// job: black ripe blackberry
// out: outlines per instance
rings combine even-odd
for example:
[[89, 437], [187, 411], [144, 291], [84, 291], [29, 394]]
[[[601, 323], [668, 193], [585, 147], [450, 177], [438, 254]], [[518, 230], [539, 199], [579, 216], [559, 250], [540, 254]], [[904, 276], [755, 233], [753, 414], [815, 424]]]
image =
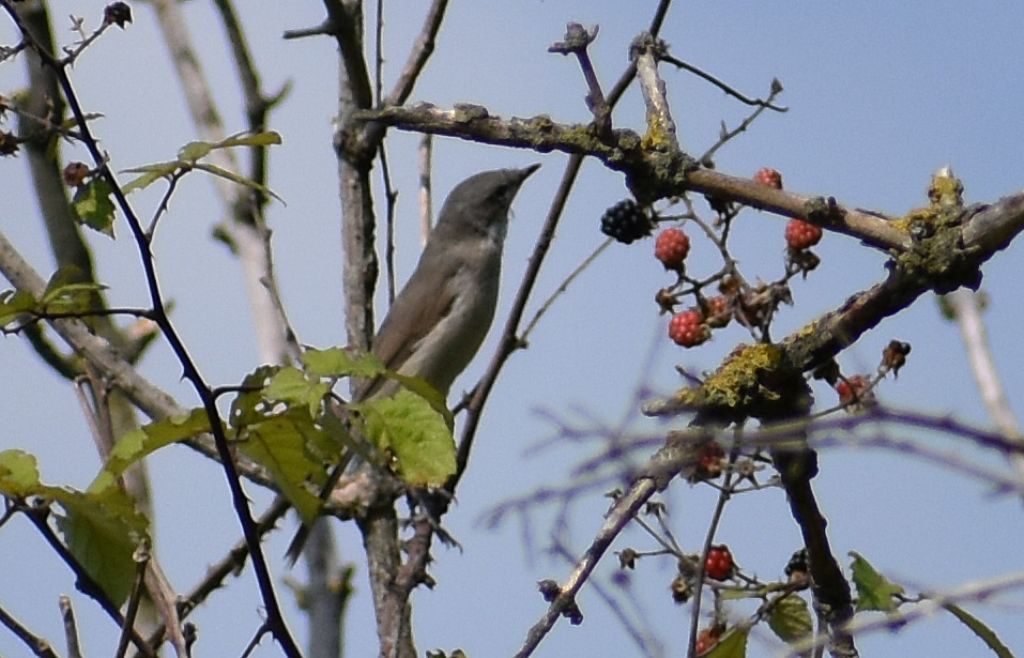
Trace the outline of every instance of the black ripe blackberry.
[[793, 553], [785, 568], [785, 574], [788, 576], [792, 576], [795, 572], [807, 574], [808, 570], [808, 556], [806, 548], [803, 548]]
[[640, 238], [648, 236], [652, 229], [652, 222], [638, 204], [633, 199], [624, 199], [606, 210], [601, 219], [601, 231], [605, 234], [620, 242], [628, 244]]

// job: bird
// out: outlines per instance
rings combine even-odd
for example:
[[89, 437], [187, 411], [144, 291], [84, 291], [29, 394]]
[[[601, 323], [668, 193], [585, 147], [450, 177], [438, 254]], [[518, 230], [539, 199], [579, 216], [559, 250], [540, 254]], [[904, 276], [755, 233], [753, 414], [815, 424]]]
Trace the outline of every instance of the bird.
[[[501, 264], [511, 205], [522, 184], [540, 165], [535, 164], [519, 169], [500, 169], [480, 172], [458, 183], [448, 195], [413, 273], [393, 302], [371, 344], [371, 351], [393, 372], [424, 380], [446, 398], [453, 382], [472, 360], [490, 329], [497, 305]], [[393, 395], [401, 387], [395, 380], [381, 377], [360, 388], [355, 395], [357, 400]], [[299, 528], [286, 553], [288, 561], [294, 564], [303, 549], [310, 527], [304, 525]], [[321, 499], [326, 500], [346, 468], [339, 465], [334, 468], [321, 492]]]

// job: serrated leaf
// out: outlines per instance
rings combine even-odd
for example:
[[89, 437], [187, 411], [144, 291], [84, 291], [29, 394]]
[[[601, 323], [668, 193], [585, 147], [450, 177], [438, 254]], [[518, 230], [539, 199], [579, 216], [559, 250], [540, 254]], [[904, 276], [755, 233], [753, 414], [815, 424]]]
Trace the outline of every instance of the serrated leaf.
[[311, 492], [311, 488], [320, 488], [326, 481], [325, 463], [336, 463], [339, 450], [338, 443], [319, 427], [300, 409], [290, 409], [283, 414], [249, 425], [238, 444], [242, 452], [269, 470], [281, 493], [292, 503], [306, 524], [315, 518], [320, 506], [320, 499]]
[[852, 551], [848, 554], [854, 559], [851, 565], [852, 578], [857, 590], [856, 611], [871, 610], [890, 612], [896, 610], [901, 602], [895, 596], [904, 593], [904, 588], [888, 580], [857, 552]]
[[285, 367], [272, 376], [269, 382], [264, 388], [264, 396], [269, 399], [308, 406], [310, 418], [315, 418], [319, 414], [324, 396], [330, 391], [330, 385], [308, 375], [296, 368], [290, 367]]
[[785, 642], [791, 644], [809, 636], [813, 629], [813, 621], [808, 605], [803, 598], [794, 594], [790, 594], [781, 598], [774, 603], [768, 619], [769, 626], [774, 633]]
[[209, 418], [203, 409], [194, 409], [186, 415], [169, 417], [127, 432], [116, 442], [103, 467], [86, 491], [93, 493], [100, 493], [116, 488], [117, 480], [127, 468], [158, 449], [175, 442], [181, 441], [210, 430]]
[[437, 411], [426, 399], [408, 390], [401, 390], [392, 397], [371, 399], [351, 406], [361, 412], [365, 419], [367, 436], [382, 450], [393, 455], [397, 472], [404, 481], [414, 486], [441, 486], [455, 471], [455, 446], [451, 428], [445, 416]]
[[78, 219], [88, 227], [114, 238], [113, 226], [115, 207], [111, 197], [112, 189], [105, 179], [98, 177], [94, 177], [87, 183], [78, 187], [73, 199], [73, 207]]
[[193, 141], [180, 148], [178, 152], [178, 158], [180, 160], [192, 163], [209, 154], [217, 146], [211, 142], [201, 141]]
[[232, 182], [264, 193], [283, 203], [283, 199], [267, 187], [253, 180], [215, 165], [208, 163], [196, 163], [194, 168], [223, 178]]
[[23, 498], [37, 493], [41, 485], [36, 458], [31, 454], [21, 450], [13, 449], [0, 451], [0, 493], [7, 496]]
[[713, 648], [708, 652], [702, 655], [702, 658], [745, 658], [747, 642], [750, 630], [748, 627], [736, 627], [725, 634]]
[[994, 654], [1000, 658], [1014, 658], [1014, 655], [1009, 648], [1004, 645], [995, 632], [980, 620], [958, 605], [952, 604], [943, 604], [942, 607], [959, 619], [963, 623], [973, 632], [991, 649]]
[[186, 164], [177, 160], [175, 161], [162, 162], [121, 170], [125, 173], [140, 173], [143, 174], [122, 186], [122, 191], [127, 194], [138, 189], [143, 189], [158, 180], [171, 177]]
[[230, 136], [216, 144], [214, 148], [225, 148], [239, 146], [263, 146], [278, 145], [282, 143], [282, 139], [279, 133], [275, 131], [266, 131], [258, 133], [240, 133]]
[[[100, 586], [107, 597], [118, 607], [122, 604], [130, 592], [136, 569], [133, 554], [138, 543], [147, 535], [148, 521], [136, 510], [130, 497], [119, 488], [113, 487], [100, 492], [86, 493], [49, 487], [50, 496], [65, 510], [56, 516], [56, 523], [69, 550], [91, 578]], [[88, 594], [92, 593], [81, 582], [78, 589]]]
[[387, 369], [377, 356], [370, 354], [361, 354], [357, 355], [343, 348], [331, 348], [323, 350], [310, 348], [304, 351], [301, 356], [301, 360], [307, 372], [316, 376], [333, 378], [348, 377], [353, 377], [370, 379], [382, 375]]

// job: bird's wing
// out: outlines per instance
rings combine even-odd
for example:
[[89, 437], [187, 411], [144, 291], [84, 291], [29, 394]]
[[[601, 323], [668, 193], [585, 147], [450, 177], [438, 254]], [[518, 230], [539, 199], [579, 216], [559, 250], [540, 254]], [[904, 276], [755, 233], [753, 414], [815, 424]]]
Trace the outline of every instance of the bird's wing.
[[[429, 254], [425, 253], [418, 267], [389, 310], [374, 340], [372, 350], [390, 370], [399, 371], [408, 358], [416, 349], [422, 339], [446, 316], [450, 313], [455, 301], [456, 291], [454, 286], [447, 285], [435, 286], [435, 282], [447, 282], [458, 266], [456, 259], [445, 259], [443, 254]], [[424, 267], [430, 267], [436, 275], [429, 277], [417, 276]], [[435, 255], [441, 258], [430, 258]]]

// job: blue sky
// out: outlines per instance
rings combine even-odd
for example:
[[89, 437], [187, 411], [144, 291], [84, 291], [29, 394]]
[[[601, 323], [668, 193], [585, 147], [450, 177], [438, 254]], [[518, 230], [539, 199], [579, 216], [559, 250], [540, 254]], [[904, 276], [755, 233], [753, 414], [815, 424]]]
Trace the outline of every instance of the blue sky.
[[[789, 190], [834, 196], [848, 205], [897, 213], [925, 202], [924, 189], [933, 170], [949, 164], [964, 181], [968, 202], [992, 200], [1021, 189], [1024, 90], [1019, 33], [1024, 6], [996, 1], [972, 11], [962, 3], [770, 3], [677, 1], [662, 32], [674, 55], [709, 71], [750, 95], [764, 95], [773, 76], [782, 80], [787, 115], [768, 114], [717, 156], [720, 171], [747, 176], [766, 164], [782, 170]], [[480, 519], [493, 506], [541, 486], [566, 483], [575, 464], [601, 450], [601, 441], [560, 441], [540, 452], [528, 452], [555, 432], [545, 415], [627, 424], [631, 433], [657, 437], [667, 426], [638, 417], [634, 392], [641, 385], [665, 394], [680, 384], [673, 368], [712, 369], [745, 335], [731, 327], [697, 350], [681, 350], [665, 339], [666, 320], [650, 300], [667, 280], [649, 242], [613, 246], [545, 316], [526, 349], [511, 359], [487, 409], [470, 469], [446, 522], [464, 551], [435, 548], [437, 589], [416, 592], [415, 623], [419, 650], [462, 647], [473, 657], [511, 654], [545, 607], [534, 587], [540, 578], [562, 579], [570, 567], [545, 553], [553, 511], [539, 508], [526, 520], [487, 528]], [[858, 551], [908, 588], [934, 591], [1021, 569], [1020, 503], [992, 496], [983, 483], [902, 455], [852, 446], [823, 452], [816, 486], [836, 552]], [[240, 9], [267, 90], [291, 80], [293, 92], [269, 121], [285, 140], [272, 154], [270, 186], [288, 203], [270, 208], [283, 297], [302, 341], [319, 347], [343, 343], [337, 188], [330, 130], [337, 92], [335, 47], [327, 38], [282, 42], [281, 31], [320, 22], [320, 3], [249, 3]], [[560, 122], [585, 122], [584, 85], [574, 61], [545, 52], [569, 20], [602, 27], [591, 54], [606, 89], [619, 77], [630, 41], [649, 21], [655, 2], [498, 1], [453, 3], [434, 57], [412, 97], [444, 106], [471, 101], [507, 117], [546, 113]], [[206, 377], [215, 384], [235, 384], [258, 363], [238, 264], [209, 234], [220, 213], [211, 185], [195, 175], [184, 182], [160, 228], [155, 250], [162, 286], [176, 305], [173, 318]], [[108, 32], [77, 64], [72, 74], [87, 110], [104, 114], [93, 126], [118, 169], [166, 159], [195, 136], [148, 6], [140, 2], [129, 30]], [[46, 370], [18, 338], [0, 339], [1, 397], [5, 418], [0, 448], [21, 447], [38, 455], [45, 480], [84, 488], [99, 466], [71, 388]], [[981, 424], [987, 423], [954, 326], [941, 320], [933, 297], [922, 297], [912, 309], [869, 333], [839, 359], [846, 372], [873, 370], [883, 346], [894, 337], [914, 345], [908, 366], [878, 391], [884, 402]], [[159, 555], [174, 584], [187, 590], [239, 535], [219, 469], [184, 448], [172, 448], [152, 459]], [[484, 168], [544, 163], [518, 196], [509, 238], [498, 323], [502, 323], [566, 158], [437, 140], [433, 184], [438, 201], [460, 179]], [[56, 597], [73, 589], [69, 576], [22, 521], [1, 532], [0, 604], [61, 646]], [[730, 502], [719, 535], [746, 570], [776, 578], [800, 540], [781, 491], [769, 490]], [[827, 234], [819, 250], [822, 267], [793, 287], [795, 306], [783, 309], [773, 333], [780, 336], [884, 277], [883, 257], [842, 236]], [[597, 224], [603, 210], [627, 195], [621, 176], [588, 161], [571, 198], [531, 310], [602, 240]], [[1019, 291], [1020, 249], [1014, 245], [985, 268], [989, 332], [1015, 412], [1023, 412]], [[261, 617], [251, 573], [247, 572], [196, 612], [200, 656], [238, 655]], [[663, 69], [683, 146], [700, 153], [715, 140], [722, 119], [734, 126], [748, 110], [701, 80]], [[863, 656], [984, 655], [982, 646], [958, 623], [939, 617], [859, 640]], [[0, 161], [1, 229], [46, 274], [51, 268], [22, 160]], [[560, 624], [537, 655], [634, 655], [633, 645], [596, 596], [586, 589], [579, 600], [588, 619], [581, 628]], [[229, 130], [244, 127], [243, 110], [218, 21], [207, 2], [183, 4]], [[631, 579], [646, 621], [676, 656], [688, 629], [688, 610], [669, 603], [673, 564], [650, 560]], [[417, 259], [415, 137], [394, 132], [388, 142], [399, 198], [398, 277], [407, 276]], [[774, 279], [782, 269], [784, 219], [748, 210], [736, 223], [734, 245], [747, 275]], [[116, 242], [94, 236], [100, 275], [116, 304], [141, 305], [145, 297], [135, 251], [122, 227]], [[667, 496], [677, 537], [694, 551], [701, 543], [714, 500], [709, 490], [676, 483]], [[387, 3], [386, 74], [393, 80], [427, 2]], [[1024, 648], [1020, 593], [971, 609], [993, 626], [1012, 649]], [[165, 347], [157, 345], [142, 364], [145, 373], [189, 406], [196, 402]], [[363, 571], [349, 626], [349, 656], [367, 655], [376, 647]], [[77, 593], [74, 597], [89, 654], [108, 652], [116, 629]], [[574, 506], [568, 538], [578, 553], [599, 525], [607, 500], [595, 496]], [[642, 131], [643, 103], [633, 88], [614, 114], [616, 125]], [[55, 18], [74, 12], [95, 21], [104, 2], [54, 2]], [[0, 64], [0, 94], [23, 84], [21, 63]], [[691, 268], [708, 273], [718, 265], [707, 245], [695, 240]], [[280, 562], [288, 531], [268, 540], [278, 581], [287, 575]], [[937, 436], [919, 438], [974, 459], [971, 445]], [[148, 190], [132, 198], [143, 216], [151, 213], [163, 190]], [[762, 633], [752, 641], [750, 656], [771, 656], [779, 644]], [[343, 557], [357, 559], [361, 549], [355, 533], [341, 531]], [[471, 387], [488, 360], [480, 357], [454, 389]], [[651, 548], [641, 534], [629, 531], [615, 547]], [[2, 655], [25, 655], [10, 635], [0, 630]], [[289, 602], [292, 628], [304, 637], [303, 618]], [[57, 18], [58, 39], [71, 40], [67, 18]], [[12, 43], [11, 28], [0, 21], [1, 42]], [[265, 504], [269, 496], [249, 486], [254, 502]], [[615, 566], [610, 559], [597, 572], [606, 580]], [[267, 640], [256, 655], [279, 655]], [[816, 389], [824, 405], [833, 403], [830, 390]], [[66, 159], [86, 159], [67, 147]], [[494, 334], [481, 354], [493, 352]]]

